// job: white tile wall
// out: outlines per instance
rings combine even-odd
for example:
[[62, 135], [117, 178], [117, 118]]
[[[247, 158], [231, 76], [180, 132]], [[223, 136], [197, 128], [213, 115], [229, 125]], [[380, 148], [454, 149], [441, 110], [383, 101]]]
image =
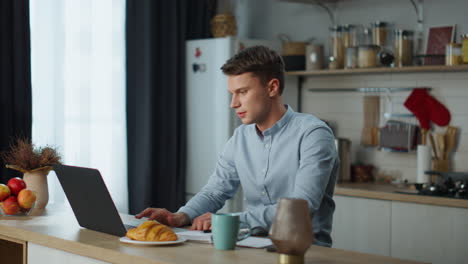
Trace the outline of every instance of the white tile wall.
[[[363, 124], [363, 93], [328, 93], [308, 92], [307, 88], [348, 88], [371, 87], [417, 87], [426, 86], [432, 88], [431, 94], [448, 107], [452, 115], [451, 125], [459, 127], [461, 132], [457, 151], [452, 159], [454, 171], [468, 171], [468, 72], [458, 72], [454, 73], [408, 73], [352, 75], [317, 77], [306, 77], [303, 87], [302, 111], [313, 114], [336, 125], [336, 136], [350, 138], [352, 142], [352, 162], [360, 162], [374, 165], [388, 174], [397, 175], [411, 182], [416, 181], [416, 153], [393, 153], [380, 151], [375, 148], [371, 148], [360, 146], [361, 132]], [[410, 92], [401, 92], [391, 94], [393, 109], [394, 113], [409, 113], [403, 104]], [[381, 113], [385, 112], [385, 94], [381, 94]], [[411, 118], [405, 120], [417, 124], [416, 118]], [[443, 131], [443, 128], [435, 128], [439, 131]]]

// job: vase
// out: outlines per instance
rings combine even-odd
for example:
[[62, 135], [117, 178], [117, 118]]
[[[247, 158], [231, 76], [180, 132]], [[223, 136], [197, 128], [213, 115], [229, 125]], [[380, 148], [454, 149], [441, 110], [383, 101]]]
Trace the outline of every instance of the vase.
[[47, 204], [49, 199], [48, 188], [47, 176], [49, 172], [49, 169], [45, 169], [43, 170], [39, 170], [27, 172], [24, 173], [23, 178], [26, 184], [27, 189], [34, 191], [36, 195], [36, 199], [35, 208], [41, 209], [45, 208]]
[[304, 264], [304, 256], [306, 251], [314, 241], [313, 229], [307, 201], [302, 199], [285, 198], [281, 198], [278, 203], [276, 213], [269, 235], [279, 254], [278, 263], [283, 264]]

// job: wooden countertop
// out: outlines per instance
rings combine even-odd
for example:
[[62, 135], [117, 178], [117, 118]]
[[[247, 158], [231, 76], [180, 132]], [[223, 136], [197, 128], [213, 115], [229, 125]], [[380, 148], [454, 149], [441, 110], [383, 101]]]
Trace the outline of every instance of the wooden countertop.
[[[223, 251], [215, 250], [211, 244], [188, 242], [178, 245], [159, 247], [146, 247], [129, 245], [120, 243], [118, 237], [85, 229], [79, 227], [71, 209], [54, 210], [50, 209], [32, 211], [32, 216], [24, 217], [0, 217], [0, 235], [22, 241], [26, 241], [80, 255], [112, 263], [138, 263], [145, 264], [168, 263], [257, 263], [276, 263], [278, 254], [267, 252], [263, 249], [240, 248], [230, 251]], [[337, 249], [326, 248], [312, 245], [306, 254], [306, 263], [404, 263], [420, 263], [418, 262], [410, 261]], [[132, 216], [125, 215], [123, 217], [131, 220]]]
[[[453, 207], [464, 208], [468, 208], [468, 199], [461, 199], [438, 197], [433, 196], [417, 195], [416, 190], [412, 190], [406, 186], [401, 186], [389, 184], [363, 183], [345, 183], [341, 184], [338, 184], [335, 189], [335, 195], [349, 196], [356, 197], [375, 199], [394, 201], [415, 203], [422, 204]], [[396, 193], [399, 192], [407, 192], [412, 194]]]

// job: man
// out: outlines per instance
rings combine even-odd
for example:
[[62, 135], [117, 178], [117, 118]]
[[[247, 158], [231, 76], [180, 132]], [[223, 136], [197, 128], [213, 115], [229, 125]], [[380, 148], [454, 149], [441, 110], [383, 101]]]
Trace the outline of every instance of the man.
[[339, 162], [334, 142], [334, 136], [330, 128], [322, 121], [311, 115], [294, 112], [292, 108], [283, 104], [281, 95], [284, 88], [284, 63], [277, 53], [263, 46], [257, 46], [243, 50], [226, 62], [221, 69], [228, 77], [228, 89], [232, 96], [230, 107], [234, 109], [243, 124], [237, 128], [220, 155], [215, 169], [208, 182], [201, 191], [175, 213], [159, 208], [147, 208], [135, 217], [140, 218], [145, 216], [171, 226], [183, 226], [192, 223], [191, 230], [207, 230], [211, 228], [211, 215], [221, 208], [228, 199], [232, 198], [241, 183], [247, 203], [247, 211], [240, 213], [241, 223], [253, 227], [260, 226], [269, 230], [276, 212], [277, 202], [281, 197], [289, 197], [305, 199], [308, 203], [316, 240], [316, 244], [330, 247], [332, 242], [330, 236], [335, 205], [332, 198]]

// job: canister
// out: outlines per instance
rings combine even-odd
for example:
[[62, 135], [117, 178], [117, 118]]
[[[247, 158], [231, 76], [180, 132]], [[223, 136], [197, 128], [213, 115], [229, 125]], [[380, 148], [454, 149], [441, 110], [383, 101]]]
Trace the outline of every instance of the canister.
[[357, 68], [358, 66], [358, 47], [350, 47], [346, 48], [345, 67], [346, 69], [350, 69]]
[[446, 45], [445, 64], [448, 66], [458, 65], [462, 64], [462, 44], [458, 43], [449, 43]]
[[324, 58], [323, 45], [310, 44], [306, 46], [306, 70], [310, 71], [311, 70], [318, 70], [323, 68], [323, 62]]
[[343, 69], [344, 61], [344, 49], [342, 37], [343, 29], [343, 27], [338, 25], [330, 28], [330, 46], [331, 56], [333, 56], [335, 60], [337, 68], [341, 69], [342, 67]]
[[358, 67], [361, 68], [365, 68], [376, 67], [377, 65], [377, 59], [378, 59], [377, 55], [380, 49], [380, 47], [375, 45], [362, 45], [358, 47]]
[[379, 46], [384, 47], [387, 41], [387, 37], [388, 23], [380, 21], [378, 21], [371, 24], [372, 28], [372, 34], [373, 44]]
[[468, 34], [464, 34], [461, 36], [462, 40], [462, 59], [464, 64], [468, 64]]
[[344, 50], [350, 47], [356, 47], [358, 46], [357, 31], [357, 27], [354, 25], [350, 24], [347, 24], [343, 25], [343, 36], [342, 38]]
[[395, 41], [394, 50], [395, 50], [394, 54], [395, 58], [394, 63], [396, 67], [400, 67], [405, 66], [412, 65], [413, 51], [413, 31], [398, 29], [395, 32]]

